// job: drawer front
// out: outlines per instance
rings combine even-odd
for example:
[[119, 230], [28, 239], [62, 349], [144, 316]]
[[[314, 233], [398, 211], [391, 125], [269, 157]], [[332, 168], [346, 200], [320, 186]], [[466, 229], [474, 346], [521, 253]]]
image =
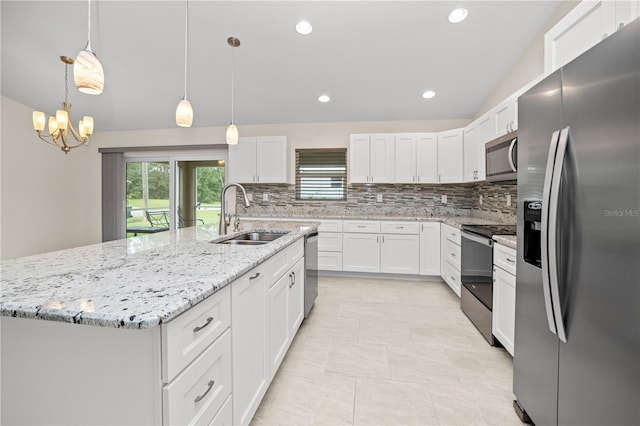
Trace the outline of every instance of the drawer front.
[[333, 251], [342, 252], [342, 233], [320, 233], [318, 243], [318, 251]]
[[231, 349], [231, 333], [228, 329], [218, 340], [209, 346], [195, 362], [188, 367], [171, 383], [163, 388], [163, 425], [210, 424], [231, 393], [232, 380]]
[[321, 234], [325, 232], [336, 232], [341, 233], [343, 230], [343, 224], [342, 220], [332, 220], [322, 219], [318, 221], [322, 224], [318, 228], [318, 230]]
[[366, 221], [348, 220], [344, 220], [343, 223], [343, 232], [358, 233], [380, 233], [380, 221]]
[[290, 267], [289, 259], [290, 255], [288, 249], [290, 248], [285, 248], [268, 259], [263, 265], [263, 269], [266, 276], [266, 281], [269, 285], [275, 283]]
[[343, 271], [342, 260], [342, 252], [328, 252], [318, 251], [318, 269], [325, 271]]
[[232, 396], [229, 396], [223, 406], [213, 420], [208, 426], [233, 426]]
[[381, 232], [388, 234], [411, 234], [418, 235], [420, 230], [420, 225], [416, 222], [381, 222]]
[[461, 267], [461, 249], [460, 245], [458, 245], [447, 239], [445, 243], [446, 250], [445, 255], [446, 261], [452, 264], [459, 272]]
[[509, 247], [499, 244], [494, 244], [494, 264], [499, 267], [513, 275], [516, 275], [517, 254], [515, 250]]
[[444, 265], [443, 278], [456, 294], [460, 297], [461, 293], [461, 283], [460, 270], [450, 263], [445, 261]]
[[164, 383], [168, 383], [226, 330], [230, 325], [231, 320], [230, 305], [230, 286], [227, 286], [171, 321], [162, 325], [162, 374]]
[[451, 225], [442, 224], [441, 231], [442, 232], [444, 237], [449, 240], [458, 245], [462, 244], [461, 243], [461, 233], [460, 229], [450, 226]]

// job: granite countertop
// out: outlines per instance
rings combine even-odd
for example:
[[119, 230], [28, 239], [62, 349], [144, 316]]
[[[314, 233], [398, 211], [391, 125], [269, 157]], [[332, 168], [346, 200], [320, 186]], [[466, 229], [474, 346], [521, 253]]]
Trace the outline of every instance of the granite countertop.
[[318, 222], [287, 222], [262, 220], [241, 222], [241, 232], [252, 230], [288, 231], [286, 235], [265, 245], [252, 246], [212, 244], [238, 233], [231, 233], [223, 238], [218, 237], [217, 226], [204, 225], [36, 255], [2, 262], [0, 266], [0, 315], [25, 318], [31, 318], [117, 328], [150, 328], [172, 319], [241, 276], [279, 251], [318, 228]]
[[516, 236], [504, 235], [494, 235], [493, 238], [498, 243], [511, 248], [513, 249], [517, 249], [517, 238]]

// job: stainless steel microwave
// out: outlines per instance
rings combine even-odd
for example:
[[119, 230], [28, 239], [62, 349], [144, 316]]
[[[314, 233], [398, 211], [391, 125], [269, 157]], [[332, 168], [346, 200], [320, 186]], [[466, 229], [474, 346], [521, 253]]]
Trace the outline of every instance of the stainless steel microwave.
[[513, 131], [485, 144], [486, 157], [486, 181], [491, 182], [497, 182], [514, 183], [517, 179], [517, 132]]

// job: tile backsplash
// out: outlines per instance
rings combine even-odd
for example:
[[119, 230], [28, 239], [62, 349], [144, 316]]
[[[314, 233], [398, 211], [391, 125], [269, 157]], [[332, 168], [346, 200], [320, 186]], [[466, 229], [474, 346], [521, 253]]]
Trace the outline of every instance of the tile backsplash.
[[[289, 217], [364, 216], [375, 216], [404, 217], [419, 216], [423, 217], [438, 216], [478, 217], [503, 222], [515, 223], [516, 185], [486, 184], [450, 184], [428, 185], [394, 184], [352, 184], [347, 186], [347, 201], [301, 201], [295, 199], [295, 186], [284, 184], [244, 184], [247, 193], [253, 194], [252, 206], [248, 208], [240, 207], [240, 214], [251, 216]], [[511, 197], [511, 207], [507, 206], [507, 194]], [[378, 195], [382, 195], [382, 202], [377, 202]], [[446, 195], [446, 203], [443, 202], [442, 195]], [[266, 193], [268, 201], [262, 200]]]

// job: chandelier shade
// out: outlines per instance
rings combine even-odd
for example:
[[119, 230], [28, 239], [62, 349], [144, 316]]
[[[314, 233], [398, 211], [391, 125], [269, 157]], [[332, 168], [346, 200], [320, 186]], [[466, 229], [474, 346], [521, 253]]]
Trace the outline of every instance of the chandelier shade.
[[80, 92], [93, 95], [98, 95], [102, 93], [104, 88], [104, 74], [102, 66], [95, 54], [90, 49], [90, 45], [87, 43], [87, 47], [79, 52], [74, 62], [74, 83]]
[[228, 126], [226, 133], [226, 141], [228, 145], [234, 145], [238, 144], [239, 136], [238, 130], [236, 126], [232, 124]]
[[176, 111], [176, 124], [181, 127], [191, 127], [193, 120], [193, 110], [191, 105], [189, 101], [184, 99], [179, 102]]

